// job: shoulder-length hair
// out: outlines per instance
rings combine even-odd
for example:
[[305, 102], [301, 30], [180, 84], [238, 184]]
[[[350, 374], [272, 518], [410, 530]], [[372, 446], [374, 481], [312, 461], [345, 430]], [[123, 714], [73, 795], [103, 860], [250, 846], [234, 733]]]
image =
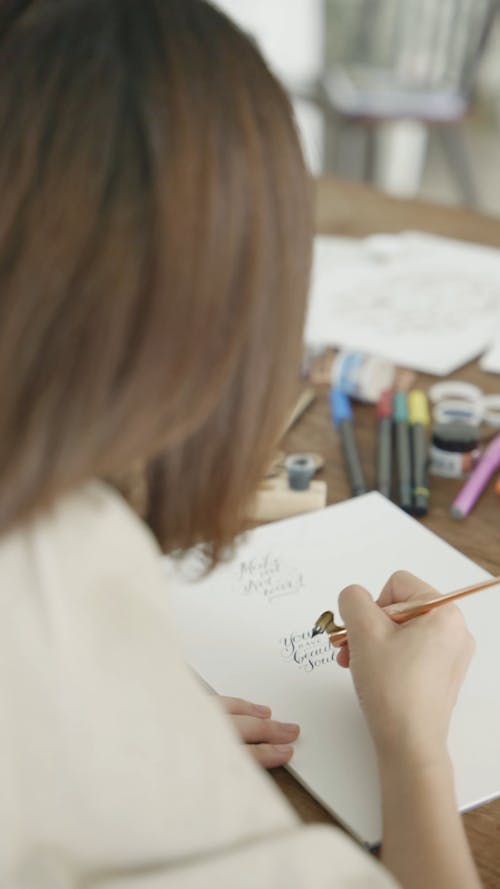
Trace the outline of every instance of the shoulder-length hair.
[[289, 102], [252, 42], [223, 15], [201, 0], [3, 0], [0, 13], [0, 527], [2, 533], [92, 477], [122, 473], [140, 460], [148, 466], [149, 521], [167, 551], [207, 542], [215, 559], [240, 528], [248, 500], [255, 490], [288, 411], [299, 364], [311, 237], [310, 191]]

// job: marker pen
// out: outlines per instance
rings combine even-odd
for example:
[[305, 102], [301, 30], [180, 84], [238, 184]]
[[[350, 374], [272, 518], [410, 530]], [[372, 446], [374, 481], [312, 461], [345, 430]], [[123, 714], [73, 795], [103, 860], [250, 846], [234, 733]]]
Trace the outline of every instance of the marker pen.
[[459, 519], [463, 518], [468, 515], [471, 510], [492, 476], [500, 466], [500, 433], [493, 440], [487, 448], [482, 458], [453, 503], [451, 507], [451, 513], [452, 517]]
[[416, 516], [425, 516], [428, 511], [429, 496], [428, 479], [428, 447], [427, 432], [430, 422], [430, 416], [427, 396], [422, 390], [414, 389], [408, 394], [408, 405], [411, 441], [411, 450], [413, 473], [413, 511]]
[[398, 499], [399, 504], [404, 511], [412, 512], [412, 491], [410, 439], [408, 421], [408, 413], [407, 396], [405, 392], [399, 391], [394, 394], [393, 401], [393, 417], [395, 425], [396, 460], [397, 461]]
[[366, 485], [357, 449], [353, 430], [351, 405], [348, 396], [338, 389], [330, 389], [330, 402], [332, 418], [341, 438], [343, 452], [353, 497], [366, 493]]
[[392, 401], [393, 395], [392, 390], [385, 390], [382, 394], [377, 405], [377, 416], [378, 420], [377, 437], [377, 490], [389, 499], [391, 495], [392, 457]]

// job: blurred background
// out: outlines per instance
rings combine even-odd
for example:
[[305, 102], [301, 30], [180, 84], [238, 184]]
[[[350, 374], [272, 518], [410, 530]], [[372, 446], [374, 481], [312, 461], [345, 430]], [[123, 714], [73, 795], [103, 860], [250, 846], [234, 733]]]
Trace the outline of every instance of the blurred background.
[[467, 205], [500, 216], [500, 0], [213, 0], [252, 35], [293, 98], [310, 169], [317, 175], [325, 173], [372, 182], [393, 195], [421, 197], [442, 203]]

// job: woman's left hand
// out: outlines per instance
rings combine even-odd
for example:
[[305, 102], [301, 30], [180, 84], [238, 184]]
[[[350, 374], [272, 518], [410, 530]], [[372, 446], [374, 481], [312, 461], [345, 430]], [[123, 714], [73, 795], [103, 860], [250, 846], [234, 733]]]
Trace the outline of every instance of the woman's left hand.
[[219, 699], [226, 713], [230, 716], [238, 734], [258, 763], [265, 768], [274, 768], [286, 764], [291, 758], [293, 754], [292, 744], [298, 737], [301, 728], [296, 724], [279, 722], [271, 719], [271, 708], [259, 705], [237, 698], [220, 696]]

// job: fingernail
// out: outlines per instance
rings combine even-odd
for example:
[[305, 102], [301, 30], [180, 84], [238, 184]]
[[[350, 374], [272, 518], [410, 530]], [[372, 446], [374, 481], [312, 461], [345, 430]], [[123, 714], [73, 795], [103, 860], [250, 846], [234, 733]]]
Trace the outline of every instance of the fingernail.
[[297, 734], [301, 727], [297, 724], [291, 723], [281, 723], [280, 726], [285, 733], [294, 735]]
[[287, 756], [292, 754], [293, 752], [293, 748], [291, 745], [287, 745], [283, 744], [284, 745], [273, 745], [274, 750], [281, 755], [283, 755]]
[[271, 708], [266, 706], [258, 705], [253, 705], [254, 712], [256, 716], [263, 718], [269, 718], [271, 715]]

